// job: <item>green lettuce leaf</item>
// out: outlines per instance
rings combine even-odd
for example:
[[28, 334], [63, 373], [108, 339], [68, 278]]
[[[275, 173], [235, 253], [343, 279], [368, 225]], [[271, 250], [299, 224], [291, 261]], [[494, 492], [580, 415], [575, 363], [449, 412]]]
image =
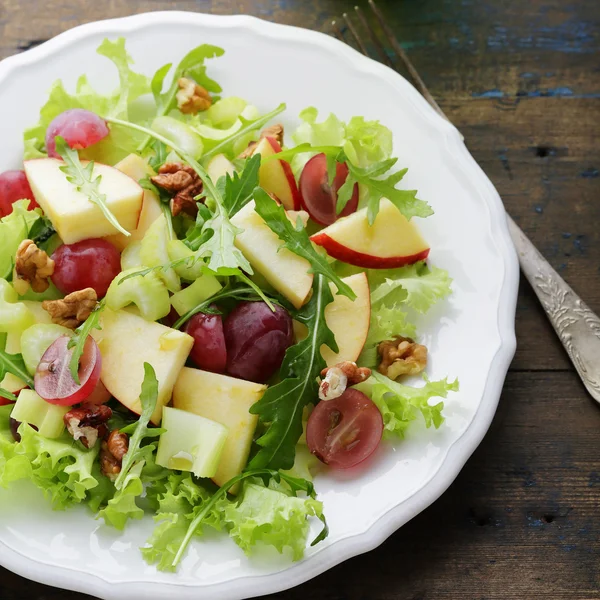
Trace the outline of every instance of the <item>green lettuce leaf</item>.
[[114, 527], [119, 530], [123, 530], [129, 519], [142, 519], [144, 515], [143, 509], [139, 507], [136, 501], [142, 494], [144, 490], [143, 482], [141, 478], [144, 462], [138, 462], [130, 470], [124, 480], [121, 489], [115, 491], [114, 495], [109, 499], [107, 504], [98, 514], [98, 518], [104, 519], [105, 523]]
[[225, 506], [223, 520], [232, 538], [247, 554], [251, 554], [257, 544], [271, 545], [282, 554], [286, 547], [290, 548], [294, 560], [300, 560], [304, 555], [310, 526], [309, 517], [321, 518], [323, 514], [322, 502], [309, 497], [303, 498], [287, 493], [281, 484], [274, 489], [266, 486], [259, 480], [245, 482], [241, 501], [231, 502]]
[[402, 311], [401, 306], [393, 304], [390, 308], [381, 302], [377, 305], [372, 306], [369, 332], [362, 351], [357, 361], [360, 366], [368, 367], [372, 369], [378, 365], [379, 359], [377, 351], [377, 346], [380, 342], [392, 339], [397, 336], [402, 336], [412, 338], [416, 338], [416, 328], [414, 324], [409, 321], [407, 313]]
[[425, 385], [419, 388], [405, 385], [392, 380], [375, 371], [367, 381], [354, 387], [369, 396], [378, 407], [382, 414], [384, 423], [384, 433], [386, 437], [395, 436], [403, 438], [408, 425], [421, 415], [427, 428], [433, 425], [436, 429], [440, 427], [444, 420], [442, 413], [445, 404], [441, 401], [431, 406], [429, 400], [435, 397], [446, 398], [448, 393], [459, 389], [458, 381], [449, 382], [445, 379], [438, 381], [429, 381], [425, 376]]
[[13, 209], [10, 214], [0, 219], [0, 278], [11, 279], [15, 256], [19, 245], [23, 240], [28, 238], [29, 232], [35, 223], [40, 217], [41, 211], [38, 209], [31, 211], [28, 210], [29, 200], [25, 199], [16, 201], [13, 205]]
[[[147, 546], [141, 549], [142, 554], [148, 563], [157, 565], [158, 569], [164, 571], [175, 571], [173, 563], [190, 525], [195, 516], [203, 509], [211, 497], [211, 493], [195, 481], [190, 473], [186, 473], [170, 471], [168, 477], [156, 485], [148, 489], [149, 500], [156, 512], [154, 519], [157, 523], [152, 535], [147, 542]], [[217, 530], [222, 529], [222, 504], [218, 503], [208, 513], [201, 523]], [[200, 526], [195, 530], [195, 535], [202, 535], [202, 530]]]
[[94, 466], [99, 449], [99, 445], [92, 449], [88, 450], [67, 435], [57, 439], [50, 439], [40, 436], [32, 427], [24, 423], [18, 428], [22, 440], [18, 443], [10, 443], [7, 437], [8, 417], [0, 419], [4, 433], [1, 437], [2, 452], [0, 456], [0, 484], [4, 487], [17, 480], [28, 479], [38, 487], [50, 501], [55, 510], [63, 510], [75, 504], [89, 502], [88, 493], [100, 485], [99, 476]]
[[[142, 95], [150, 92], [150, 79], [131, 70], [131, 58], [126, 51], [124, 37], [113, 41], [106, 39], [99, 46], [98, 53], [106, 57], [114, 63], [118, 70], [120, 83], [119, 88], [111, 94], [105, 95], [98, 92], [92, 87], [84, 74], [79, 78], [74, 93], [67, 92], [61, 80], [55, 82], [51, 88], [46, 103], [42, 106], [38, 123], [24, 131], [25, 159], [35, 158], [45, 155], [45, 135], [48, 126], [53, 119], [64, 111], [75, 108], [82, 108], [103, 116], [128, 118], [128, 104]], [[141, 138], [131, 134], [131, 132], [114, 128], [107, 138], [82, 152], [82, 157], [96, 160], [109, 164], [113, 164], [128, 154], [134, 151]]]
[[[317, 108], [309, 107], [299, 114], [303, 122], [297, 129], [292, 137], [296, 145], [309, 144], [313, 146], [337, 146], [343, 149], [346, 155], [352, 163], [358, 167], [366, 167], [390, 157], [393, 149], [391, 131], [377, 121], [367, 121], [362, 117], [354, 117], [347, 123], [342, 122], [339, 118], [331, 114], [323, 121], [317, 123], [318, 113]], [[295, 156], [292, 162], [292, 167], [295, 174], [299, 173], [312, 154], [303, 154]]]
[[408, 266], [391, 270], [370, 270], [368, 274], [371, 290], [371, 301], [373, 305], [383, 302], [387, 307], [401, 302], [421, 313], [427, 312], [436, 302], [447, 297], [451, 292], [451, 286], [452, 280], [445, 270], [421, 262]]

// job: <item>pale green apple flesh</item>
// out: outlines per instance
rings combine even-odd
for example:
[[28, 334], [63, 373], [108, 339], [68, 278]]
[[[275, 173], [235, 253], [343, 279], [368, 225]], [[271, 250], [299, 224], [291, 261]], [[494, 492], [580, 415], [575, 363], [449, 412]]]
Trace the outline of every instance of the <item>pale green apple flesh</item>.
[[232, 176], [235, 171], [235, 168], [232, 162], [223, 154], [218, 154], [211, 159], [206, 168], [208, 174], [212, 181], [215, 183], [222, 177], [228, 174]]
[[305, 302], [312, 287], [313, 276], [310, 272], [310, 263], [305, 259], [282, 247], [283, 243], [255, 210], [255, 205], [253, 201], [242, 208], [232, 219], [233, 224], [244, 231], [235, 237], [235, 244], [239, 248], [255, 270], [265, 278], [269, 284], [289, 300], [296, 308], [300, 308]]
[[161, 427], [166, 430], [160, 437], [156, 457], [156, 463], [165, 468], [191, 472], [198, 477], [213, 477], [217, 471], [229, 430], [219, 423], [201, 416], [186, 411], [164, 406]]
[[156, 409], [152, 417], [152, 422], [156, 424], [160, 423], [163, 407], [170, 401], [173, 387], [193, 345], [193, 338], [185, 333], [171, 329], [159, 323], [150, 322], [128, 310], [113, 311], [107, 308], [102, 313], [101, 330], [94, 330], [93, 335], [99, 345], [102, 356], [101, 380], [110, 393], [125, 406], [137, 414], [141, 414], [141, 406], [139, 397], [144, 375], [144, 362], [151, 364], [155, 371], [158, 382], [158, 396]]
[[24, 422], [37, 427], [40, 435], [49, 438], [58, 438], [62, 433], [65, 427], [63, 421], [64, 415], [72, 408], [68, 406], [62, 406], [51, 404], [42, 399], [34, 390], [27, 389], [23, 389], [20, 393], [11, 413], [11, 417], [17, 421]]
[[[67, 180], [67, 176], [60, 168], [65, 165], [62, 160], [51, 158], [42, 158], [25, 161], [24, 166], [26, 175], [36, 200], [52, 223], [63, 242], [67, 244], [72, 244], [85, 239], [108, 236], [117, 232], [116, 228], [105, 218], [99, 207]], [[94, 163], [93, 178], [100, 176], [99, 193], [105, 196], [107, 206], [124, 229], [133, 232], [137, 227], [143, 200], [143, 190], [139, 184], [130, 177], [113, 167], [106, 165]], [[86, 165], [87, 161], [82, 161], [82, 166]]]
[[[162, 212], [160, 202], [156, 194], [152, 190], [143, 189], [143, 200], [140, 214], [136, 229], [132, 231], [130, 236], [126, 236], [119, 232], [106, 238], [121, 251], [134, 242], [139, 242], [144, 236], [147, 230], [157, 218], [161, 216]], [[114, 167], [138, 182], [142, 179], [155, 175], [155, 171], [150, 167], [147, 161], [136, 154], [130, 154], [118, 163]]]
[[217, 485], [222, 485], [235, 476], [241, 473], [246, 466], [257, 422], [257, 416], [250, 414], [249, 410], [264, 394], [267, 386], [205, 371], [185, 367], [181, 371], [173, 389], [173, 406], [217, 422], [228, 428], [227, 438], [216, 473], [212, 478]]

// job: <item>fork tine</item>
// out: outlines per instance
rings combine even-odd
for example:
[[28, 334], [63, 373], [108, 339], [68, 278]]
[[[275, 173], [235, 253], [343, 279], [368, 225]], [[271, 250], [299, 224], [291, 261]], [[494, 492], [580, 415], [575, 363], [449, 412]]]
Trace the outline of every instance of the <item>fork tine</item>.
[[355, 40], [361, 51], [364, 55], [369, 56], [369, 53], [352, 22], [348, 16], [346, 12], [342, 16], [348, 28]]
[[331, 25], [332, 28], [336, 37], [341, 41], [345, 43], [345, 39], [342, 31], [337, 21], [336, 20], [332, 20]]
[[420, 92], [434, 109], [443, 117], [448, 120], [448, 118], [439, 106], [423, 81], [402, 47], [386, 22], [380, 10], [375, 4], [374, 0], [368, 0], [369, 4], [379, 23], [389, 42], [399, 58], [405, 66], [410, 74]]
[[363, 12], [359, 6], [355, 6], [355, 10], [356, 14], [362, 25], [367, 31], [381, 58], [384, 63], [391, 68], [393, 68], [392, 63], [382, 44], [367, 20]]

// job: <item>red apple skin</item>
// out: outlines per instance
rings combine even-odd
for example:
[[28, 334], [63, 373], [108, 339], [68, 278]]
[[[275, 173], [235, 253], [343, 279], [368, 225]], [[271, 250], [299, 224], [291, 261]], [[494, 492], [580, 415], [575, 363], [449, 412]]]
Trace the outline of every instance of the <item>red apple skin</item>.
[[[287, 206], [285, 202], [280, 201], [287, 210], [301, 210], [301, 196], [294, 176], [290, 165], [287, 161], [279, 160], [279, 162], [289, 185], [292, 198], [292, 206]], [[278, 141], [274, 137], [268, 136], [266, 138], [275, 153], [282, 152], [282, 148]]]
[[352, 265], [367, 268], [381, 269], [402, 267], [426, 259], [430, 252], [430, 248], [427, 248], [418, 253], [408, 256], [386, 257], [380, 257], [368, 255], [351, 249], [343, 245], [324, 233], [320, 232], [310, 237], [312, 242], [323, 247], [327, 252], [332, 257]]

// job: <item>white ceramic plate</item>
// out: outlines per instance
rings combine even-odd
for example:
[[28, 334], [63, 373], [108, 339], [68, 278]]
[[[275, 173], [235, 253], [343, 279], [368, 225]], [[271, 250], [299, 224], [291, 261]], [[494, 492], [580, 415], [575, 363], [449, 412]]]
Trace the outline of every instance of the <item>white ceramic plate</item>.
[[129, 526], [123, 535], [107, 528], [82, 509], [53, 514], [43, 499], [27, 485], [0, 494], [0, 562], [6, 567], [30, 579], [111, 599], [209, 598], [215, 600], [257, 596], [288, 588], [311, 578], [350, 557], [372, 549], [444, 493], [484, 435], [495, 412], [503, 381], [515, 348], [514, 318], [519, 266], [506, 227], [504, 210], [497, 192], [466, 149], [457, 130], [438, 116], [404, 78], [326, 35], [240, 16], [228, 17], [175, 12], [146, 14], [81, 26], [25, 53], [0, 63], [0, 114], [3, 118], [0, 170], [20, 165], [22, 129], [37, 121], [37, 113], [53, 80], [60, 77], [70, 89], [83, 71], [98, 88], [109, 90], [117, 85], [116, 73], [94, 51], [105, 36], [125, 36], [138, 70], [150, 74], [159, 66], [182, 57], [190, 48], [204, 42], [225, 47], [225, 57], [210, 62], [210, 74], [222, 84], [225, 94], [245, 96], [266, 112], [284, 100], [289, 105], [284, 122], [292, 127], [300, 110], [310, 104], [346, 119], [356, 114], [380, 120], [392, 129], [399, 165], [410, 167], [403, 184], [430, 202], [436, 213], [420, 225], [432, 247], [430, 262], [447, 269], [455, 280], [453, 297], [420, 323], [420, 330], [431, 351], [430, 377], [458, 376], [461, 391], [446, 402], [446, 424], [438, 431], [413, 426], [404, 442], [384, 446], [364, 471], [352, 477], [331, 475], [318, 478], [317, 485], [332, 531], [326, 542], [308, 550], [305, 560], [293, 564], [275, 554], [259, 560], [248, 560], [228, 537], [210, 536], [203, 543], [195, 542], [177, 574], [160, 573], [144, 563], [138, 551], [154, 526], [150, 518]]

